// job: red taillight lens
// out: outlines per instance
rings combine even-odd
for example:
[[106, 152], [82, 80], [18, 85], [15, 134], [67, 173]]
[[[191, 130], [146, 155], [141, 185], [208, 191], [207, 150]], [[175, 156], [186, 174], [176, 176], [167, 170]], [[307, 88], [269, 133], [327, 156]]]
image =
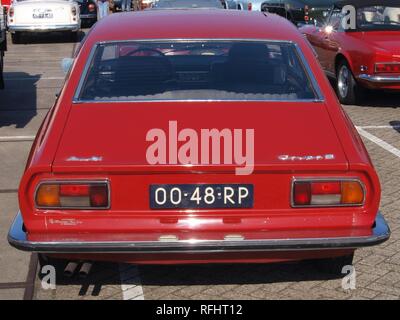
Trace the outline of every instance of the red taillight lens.
[[311, 184], [307, 182], [295, 182], [294, 187], [293, 193], [294, 201], [293, 201], [295, 205], [309, 205], [311, 201]]
[[251, 11], [252, 9], [252, 3], [248, 3], [248, 10]]
[[311, 193], [314, 195], [335, 194], [340, 194], [341, 192], [341, 183], [339, 182], [314, 182], [312, 183], [311, 184]]
[[98, 185], [96, 186], [91, 186], [90, 191], [90, 203], [92, 207], [108, 207], [108, 203], [109, 199], [108, 198], [108, 188], [104, 188], [104, 186], [102, 185]]
[[91, 12], [95, 11], [95, 7], [96, 8], [94, 4], [89, 4], [88, 6], [88, 10]]
[[296, 181], [293, 183], [292, 200], [292, 206], [298, 206], [358, 206], [363, 204], [365, 195], [364, 189], [359, 181], [355, 180], [339, 180], [337, 181]]
[[375, 66], [375, 73], [400, 73], [400, 63], [376, 63]]
[[109, 187], [107, 182], [54, 182], [45, 182], [40, 184], [36, 192], [35, 198], [36, 206], [40, 208], [48, 208], [61, 209], [65, 208], [82, 209], [105, 209], [109, 207]]
[[12, 6], [9, 10], [9, 16], [11, 19], [14, 15], [14, 9]]

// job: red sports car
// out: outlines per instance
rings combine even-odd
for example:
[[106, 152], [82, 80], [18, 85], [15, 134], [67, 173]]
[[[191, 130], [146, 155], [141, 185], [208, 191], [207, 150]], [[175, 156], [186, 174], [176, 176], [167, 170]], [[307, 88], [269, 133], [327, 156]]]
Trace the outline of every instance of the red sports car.
[[363, 88], [373, 89], [400, 90], [400, 1], [396, 0], [345, 0], [337, 3], [332, 9], [325, 26], [306, 26], [300, 29], [315, 49], [321, 64], [327, 75], [335, 79], [337, 84], [336, 90], [340, 101], [345, 104], [355, 104]]
[[340, 266], [351, 263], [354, 250], [359, 247], [375, 245], [388, 239], [390, 231], [379, 210], [380, 183], [361, 139], [343, 111], [310, 46], [293, 24], [275, 14], [217, 10], [150, 10], [121, 15], [112, 15], [98, 22], [80, 46], [58, 99], [44, 121], [34, 143], [19, 189], [20, 210], [9, 232], [9, 243], [17, 248], [59, 258], [121, 261], [135, 263], [186, 263], [265, 262], [310, 259], [320, 259], [321, 265]]

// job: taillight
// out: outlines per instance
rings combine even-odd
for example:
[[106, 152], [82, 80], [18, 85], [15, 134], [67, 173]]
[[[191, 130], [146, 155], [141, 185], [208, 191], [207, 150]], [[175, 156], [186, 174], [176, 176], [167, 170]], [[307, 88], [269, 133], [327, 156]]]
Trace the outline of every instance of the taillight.
[[73, 16], [76, 16], [77, 15], [77, 11], [76, 7], [71, 7], [71, 12]]
[[309, 10], [308, 12], [309, 8], [308, 5], [305, 5], [304, 10], [304, 21], [307, 22], [309, 21]]
[[360, 181], [354, 180], [337, 180], [297, 180], [293, 182], [292, 191], [292, 206], [297, 207], [308, 207], [317, 206], [321, 207], [328, 206], [359, 206], [363, 205], [365, 196], [365, 191]]
[[10, 7], [9, 12], [9, 16], [11, 19], [14, 15], [14, 8], [12, 7]]
[[88, 9], [90, 13], [91, 12], [95, 11], [95, 7], [96, 8], [94, 4], [93, 5], [92, 3], [88, 5]]
[[400, 63], [376, 63], [375, 66], [375, 73], [400, 73]]
[[251, 11], [252, 9], [252, 3], [249, 2], [248, 5], [248, 10]]
[[101, 181], [87, 182], [71, 182], [67, 181], [59, 182], [42, 182], [37, 189], [35, 196], [35, 203], [37, 208], [66, 209], [106, 209], [110, 207], [109, 190], [109, 186], [108, 182]]

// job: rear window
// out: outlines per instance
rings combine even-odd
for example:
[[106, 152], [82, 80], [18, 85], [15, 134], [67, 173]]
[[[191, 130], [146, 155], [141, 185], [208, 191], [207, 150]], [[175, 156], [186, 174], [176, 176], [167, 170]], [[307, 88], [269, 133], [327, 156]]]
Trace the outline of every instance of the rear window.
[[77, 101], [131, 101], [154, 100], [282, 100], [287, 101], [317, 99], [316, 84], [302, 62], [301, 54], [293, 43], [284, 42], [236, 41], [140, 41], [136, 42], [122, 42], [104, 43], [97, 45], [91, 57], [86, 71], [83, 75], [75, 99]]

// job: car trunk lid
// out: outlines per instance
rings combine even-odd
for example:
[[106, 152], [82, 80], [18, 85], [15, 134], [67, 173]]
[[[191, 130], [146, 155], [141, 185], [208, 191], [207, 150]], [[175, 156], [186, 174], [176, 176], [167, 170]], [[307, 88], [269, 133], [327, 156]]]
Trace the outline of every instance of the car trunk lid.
[[[139, 102], [133, 103], [86, 103], [73, 105], [55, 156], [53, 166], [53, 172], [123, 171], [128, 172], [169, 172], [184, 173], [230, 171], [244, 166], [244, 162], [240, 165], [232, 150], [232, 164], [227, 163], [224, 159], [221, 140], [221, 164], [208, 164], [201, 160], [201, 130], [214, 129], [220, 130], [227, 129], [234, 135], [234, 129], [242, 129], [241, 136], [243, 144], [242, 155], [246, 156], [248, 164], [252, 163], [250, 143], [246, 145], [246, 129], [254, 130], [254, 170], [327, 170], [347, 170], [348, 163], [337, 134], [324, 104], [313, 102]], [[175, 141], [174, 134], [170, 135], [171, 124], [177, 126], [177, 133], [184, 129], [193, 129], [197, 134], [198, 165], [181, 165], [179, 156], [175, 164], [166, 144], [166, 164], [150, 165], [146, 153], [153, 141], [146, 141], [146, 136], [151, 129], [160, 129], [165, 133], [167, 145], [169, 140]], [[177, 141], [177, 151], [186, 142]], [[210, 149], [210, 163], [213, 151]], [[251, 131], [247, 131], [249, 140]]]

